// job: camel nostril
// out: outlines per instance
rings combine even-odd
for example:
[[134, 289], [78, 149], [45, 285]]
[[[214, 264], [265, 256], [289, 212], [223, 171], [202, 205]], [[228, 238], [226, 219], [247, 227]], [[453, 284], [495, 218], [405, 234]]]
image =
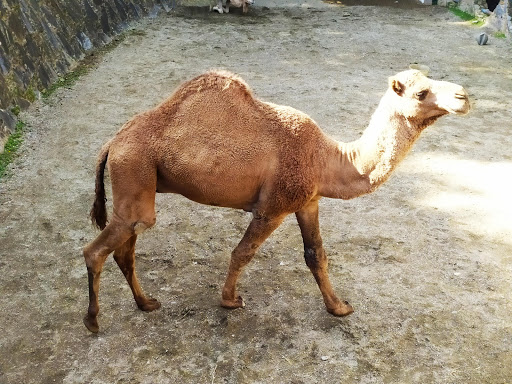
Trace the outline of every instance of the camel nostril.
[[468, 99], [468, 95], [466, 91], [464, 90], [460, 91], [459, 91], [455, 93], [455, 98], [463, 100], [466, 99]]

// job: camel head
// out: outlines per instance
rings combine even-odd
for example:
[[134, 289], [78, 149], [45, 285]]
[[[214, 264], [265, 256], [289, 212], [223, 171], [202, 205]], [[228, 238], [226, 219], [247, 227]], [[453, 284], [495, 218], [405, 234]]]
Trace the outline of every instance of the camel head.
[[417, 70], [408, 70], [399, 73], [389, 79], [389, 92], [393, 101], [393, 106], [396, 110], [396, 112], [404, 116], [408, 119], [418, 122], [418, 126], [425, 127], [441, 116], [451, 113], [464, 115], [469, 112], [470, 106], [467, 92], [462, 86], [452, 83], [444, 81], [438, 81], [430, 79], [421, 72]]

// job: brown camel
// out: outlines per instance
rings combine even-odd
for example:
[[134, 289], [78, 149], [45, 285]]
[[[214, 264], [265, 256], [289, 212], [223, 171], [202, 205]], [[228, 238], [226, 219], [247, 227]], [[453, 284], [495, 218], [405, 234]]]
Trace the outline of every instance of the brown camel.
[[211, 12], [212, 10], [222, 14], [223, 13], [229, 13], [230, 7], [231, 6], [237, 7], [238, 8], [242, 7], [242, 10], [245, 15], [248, 12], [249, 6], [253, 4], [255, 0], [226, 0], [226, 4], [227, 5], [223, 6], [223, 0], [217, 0], [217, 5], [213, 7], [213, 3], [216, 1], [214, 0], [210, 0], [210, 8]]
[[[372, 192], [385, 181], [425, 128], [447, 113], [464, 114], [469, 111], [468, 95], [462, 87], [451, 83], [431, 80], [418, 71], [409, 69], [389, 79], [389, 87], [361, 138], [351, 143], [342, 143], [327, 137], [309, 116], [290, 107], [264, 102], [254, 97], [249, 87], [240, 77], [224, 71], [211, 71], [184, 83], [171, 97], [155, 108], [134, 117], [100, 151], [96, 173], [96, 196], [90, 217], [102, 231], [84, 250], [89, 282], [89, 306], [84, 321], [90, 331], [97, 332], [98, 298], [100, 274], [107, 256], [114, 251], [114, 258], [127, 279], [138, 307], [146, 312], [160, 308], [160, 302], [143, 294], [135, 272], [134, 251], [137, 236], [155, 224], [155, 193], [177, 193], [202, 204], [242, 209], [254, 215], [241, 241], [233, 251], [222, 295], [221, 306], [228, 308], [244, 307], [244, 302], [236, 292], [236, 284], [244, 266], [250, 261], [261, 244], [282, 222], [287, 215], [295, 213], [303, 239], [305, 260], [321, 291], [328, 312], [336, 316], [345, 316], [354, 311], [350, 304], [337, 298], [328, 277], [327, 260], [319, 230], [318, 202], [321, 197], [348, 199]], [[113, 215], [108, 225], [105, 205], [104, 172], [106, 163], [110, 174], [113, 198]]]

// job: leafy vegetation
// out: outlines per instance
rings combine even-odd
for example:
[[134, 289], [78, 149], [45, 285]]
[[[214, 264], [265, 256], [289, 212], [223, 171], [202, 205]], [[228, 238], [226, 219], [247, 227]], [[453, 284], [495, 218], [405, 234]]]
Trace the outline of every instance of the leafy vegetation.
[[449, 8], [451, 12], [460, 18], [465, 21], [470, 21], [475, 19], [475, 16], [472, 15], [461, 10], [456, 6], [450, 6]]
[[[43, 99], [47, 99], [50, 96], [58, 89], [62, 87], [68, 88], [73, 86], [79, 78], [85, 74], [98, 63], [100, 58], [107, 52], [111, 51], [124, 40], [127, 35], [144, 35], [146, 32], [139, 30], [126, 31], [118, 36], [110, 43], [102, 47], [98, 48], [88, 56], [72, 71], [63, 76], [49, 87], [45, 90], [41, 92]], [[16, 125], [15, 132], [10, 135], [4, 146], [4, 150], [0, 155], [0, 180], [4, 177], [8, 166], [14, 159], [17, 151], [22, 144], [25, 130], [25, 123], [19, 120]], [[33, 88], [29, 87], [21, 96], [31, 102], [36, 101], [36, 94]], [[17, 117], [20, 112], [20, 107], [17, 105], [11, 108], [11, 112]]]
[[47, 99], [51, 95], [58, 89], [63, 87], [68, 88], [72, 87], [80, 77], [86, 74], [92, 68], [97, 65], [101, 57], [106, 53], [114, 49], [125, 39], [127, 35], [145, 35], [145, 31], [137, 30], [124, 31], [124, 32], [117, 36], [109, 43], [102, 47], [96, 48], [90, 55], [85, 57], [77, 67], [60, 78], [45, 90], [41, 92], [43, 99]]
[[17, 105], [11, 108], [11, 113], [15, 115], [16, 116], [18, 116], [21, 110], [19, 106], [20, 105]]
[[472, 25], [479, 26], [483, 25], [484, 23], [484, 19], [479, 18], [473, 15], [463, 11], [456, 5], [453, 4], [449, 5], [449, 10], [455, 15], [461, 19], [465, 21], [471, 21]]
[[32, 87], [30, 85], [25, 92], [23, 96], [25, 99], [32, 103], [33, 102], [36, 100], [36, 93]]
[[25, 123], [21, 121], [17, 121], [16, 128], [14, 133], [10, 135], [7, 141], [4, 146], [4, 151], [0, 155], [0, 179], [4, 176], [8, 165], [12, 162], [16, 155], [17, 150], [21, 145], [23, 141], [23, 135], [25, 128]]
[[87, 73], [88, 69], [87, 65], [79, 65], [75, 70], [68, 73], [55, 82], [51, 85], [45, 90], [41, 93], [43, 98], [47, 98], [52, 94], [58, 89], [62, 87], [68, 88], [74, 85], [79, 78], [83, 75]]

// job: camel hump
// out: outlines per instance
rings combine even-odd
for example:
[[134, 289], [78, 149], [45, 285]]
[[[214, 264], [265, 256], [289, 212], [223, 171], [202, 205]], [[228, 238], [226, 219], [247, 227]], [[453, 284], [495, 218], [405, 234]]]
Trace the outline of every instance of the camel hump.
[[215, 90], [221, 92], [229, 91], [238, 93], [248, 99], [252, 99], [253, 95], [249, 85], [239, 76], [231, 72], [224, 70], [211, 70], [196, 77], [191, 80], [184, 83], [177, 91], [175, 95], [179, 100], [183, 100], [192, 95], [205, 91]]

